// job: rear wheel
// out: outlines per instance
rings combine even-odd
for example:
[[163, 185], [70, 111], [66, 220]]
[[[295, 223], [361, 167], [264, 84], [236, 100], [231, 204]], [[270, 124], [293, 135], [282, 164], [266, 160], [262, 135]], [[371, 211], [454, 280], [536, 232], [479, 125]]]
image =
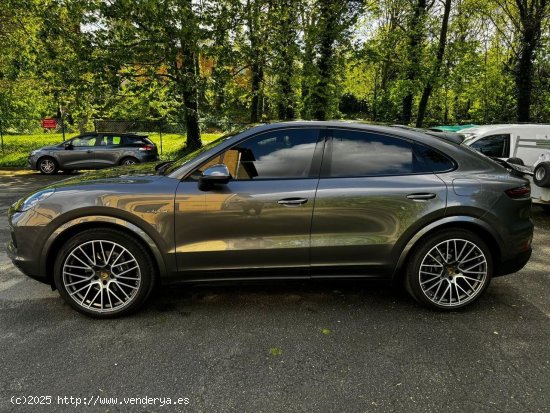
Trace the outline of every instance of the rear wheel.
[[472, 303], [478, 299], [490, 283], [493, 267], [491, 252], [481, 238], [469, 231], [456, 229], [450, 229], [436, 233], [420, 245], [414, 249], [407, 269], [406, 286], [410, 294], [419, 302], [427, 307], [442, 310], [451, 310], [463, 307]]
[[109, 318], [128, 314], [137, 310], [146, 300], [153, 286], [154, 276], [154, 268], [150, 255], [139, 242], [119, 231], [108, 229], [90, 229], [82, 232], [70, 239], [62, 248], [56, 260], [54, 270], [54, 282], [62, 298], [72, 307], [80, 312], [93, 317], [102, 318]]
[[134, 165], [139, 163], [139, 160], [133, 157], [125, 157], [120, 161], [120, 165], [128, 166], [129, 165]]
[[540, 163], [535, 167], [533, 181], [540, 187], [550, 187], [550, 162], [544, 162]]
[[48, 157], [43, 157], [38, 161], [37, 166], [40, 173], [44, 174], [49, 175], [57, 173], [58, 169], [58, 165], [54, 158]]

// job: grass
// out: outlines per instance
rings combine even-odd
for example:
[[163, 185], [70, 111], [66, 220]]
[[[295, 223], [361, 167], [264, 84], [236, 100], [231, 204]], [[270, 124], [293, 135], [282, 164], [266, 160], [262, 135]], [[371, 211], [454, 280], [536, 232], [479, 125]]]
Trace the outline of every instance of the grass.
[[[20, 135], [3, 135], [4, 150], [0, 152], [0, 167], [27, 167], [27, 157], [32, 150], [49, 145], [54, 145], [62, 142], [62, 134], [55, 134], [46, 133], [44, 134]], [[163, 134], [162, 139], [162, 149], [161, 160], [174, 159], [182, 149], [185, 144], [186, 139], [185, 135], [173, 134]], [[221, 134], [211, 134], [203, 133], [202, 138], [203, 144], [207, 144], [221, 136]], [[151, 133], [147, 136], [156, 144], [160, 152], [160, 135], [157, 133]], [[66, 140], [76, 136], [76, 134], [66, 134]]]

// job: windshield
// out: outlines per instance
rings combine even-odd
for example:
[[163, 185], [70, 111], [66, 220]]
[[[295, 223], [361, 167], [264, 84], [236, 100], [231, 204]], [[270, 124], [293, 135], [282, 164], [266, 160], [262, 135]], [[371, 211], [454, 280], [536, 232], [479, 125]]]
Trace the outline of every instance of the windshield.
[[167, 175], [173, 172], [191, 160], [203, 153], [216, 146], [220, 144], [227, 139], [240, 133], [246, 129], [230, 132], [211, 142], [194, 151], [184, 155], [176, 160], [164, 169], [162, 171], [162, 175]]

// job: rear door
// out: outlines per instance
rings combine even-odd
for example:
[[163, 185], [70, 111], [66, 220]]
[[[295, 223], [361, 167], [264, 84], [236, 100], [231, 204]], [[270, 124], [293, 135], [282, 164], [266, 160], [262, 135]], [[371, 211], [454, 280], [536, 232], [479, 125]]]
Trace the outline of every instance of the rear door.
[[97, 145], [95, 149], [96, 162], [99, 167], [109, 167], [118, 165], [122, 154], [124, 141], [123, 135], [114, 133], [110, 134], [105, 133], [99, 136]]
[[423, 160], [423, 156], [432, 156], [436, 163], [439, 156], [449, 164], [444, 168], [452, 168], [453, 164], [442, 155], [407, 140], [392, 136], [364, 131], [332, 128], [323, 159], [322, 170], [316, 196], [312, 223], [311, 246], [312, 276], [330, 276], [337, 272], [345, 272], [347, 276], [366, 275], [385, 276], [392, 272], [401, 248], [399, 244], [425, 223], [444, 215], [446, 205], [447, 189], [443, 181], [434, 174]]

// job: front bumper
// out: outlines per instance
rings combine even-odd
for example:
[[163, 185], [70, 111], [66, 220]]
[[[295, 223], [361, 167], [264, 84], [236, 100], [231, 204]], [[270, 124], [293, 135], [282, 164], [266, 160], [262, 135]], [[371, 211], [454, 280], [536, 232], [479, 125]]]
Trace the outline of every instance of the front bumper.
[[35, 169], [37, 169], [37, 164], [38, 156], [36, 155], [29, 155], [28, 159], [27, 160], [28, 167], [34, 170]]
[[26, 224], [35, 222], [42, 223], [46, 223], [47, 219], [31, 209], [25, 212], [17, 212], [13, 206], [8, 210], [8, 225], [10, 233], [10, 239], [6, 246], [6, 251], [8, 256], [15, 266], [26, 275], [32, 278], [45, 283], [49, 283], [45, 271], [40, 267], [40, 263], [42, 248], [42, 241], [43, 235], [42, 230], [44, 227], [40, 225], [34, 226]]

